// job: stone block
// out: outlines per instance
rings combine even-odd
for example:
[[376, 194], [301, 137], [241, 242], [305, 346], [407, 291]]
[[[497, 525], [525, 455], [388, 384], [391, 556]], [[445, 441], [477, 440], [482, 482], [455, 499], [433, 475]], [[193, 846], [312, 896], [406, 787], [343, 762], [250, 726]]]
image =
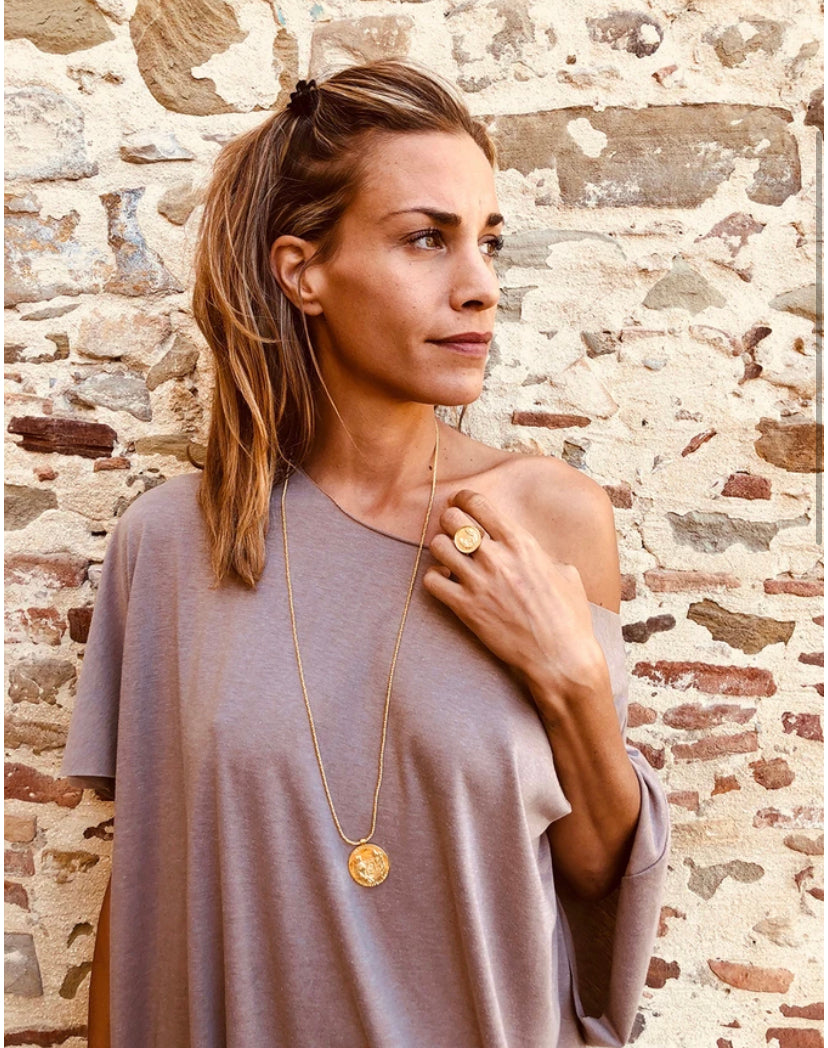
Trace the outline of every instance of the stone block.
[[68, 401], [92, 407], [101, 406], [113, 411], [125, 411], [142, 421], [151, 421], [152, 415], [149, 394], [145, 381], [141, 376], [124, 372], [111, 373], [99, 372], [81, 381], [74, 387], [66, 389], [64, 395]]
[[823, 426], [807, 420], [799, 419], [781, 419], [761, 418], [756, 428], [761, 432], [761, 437], [754, 442], [754, 447], [760, 458], [782, 469], [798, 473], [819, 473], [823, 471], [823, 453], [824, 445]]
[[638, 11], [625, 10], [613, 12], [602, 18], [590, 18], [586, 20], [591, 39], [596, 42], [607, 43], [615, 50], [623, 50], [633, 54], [639, 58], [648, 57], [657, 51], [663, 39], [663, 29], [657, 20], [651, 16]]
[[710, 600], [704, 600], [690, 605], [687, 616], [691, 620], [706, 628], [714, 640], [722, 641], [749, 654], [755, 654], [770, 644], [787, 644], [793, 634], [796, 624], [794, 620], [780, 621], [776, 619], [731, 611]]
[[644, 307], [654, 310], [664, 310], [674, 308], [682, 309], [694, 315], [710, 307], [722, 307], [726, 305], [726, 298], [702, 276], [682, 260], [678, 259], [674, 262], [671, 272], [656, 283], [650, 290], [644, 300]]
[[753, 18], [708, 32], [703, 39], [712, 43], [717, 56], [722, 65], [729, 68], [743, 65], [750, 55], [759, 52], [766, 56], [776, 53], [782, 45], [784, 38], [784, 26], [779, 22], [771, 20]]
[[32, 935], [27, 933], [17, 933], [5, 932], [4, 937], [4, 987], [5, 993], [28, 998], [43, 996], [43, 988], [37, 956]]
[[38, 488], [29, 486], [6, 483], [4, 487], [4, 530], [19, 530], [24, 528], [44, 512], [49, 509], [56, 508], [58, 504], [57, 495], [51, 488]]
[[688, 888], [705, 900], [712, 898], [720, 886], [728, 877], [742, 883], [751, 883], [759, 880], [765, 875], [765, 870], [758, 864], [735, 860], [706, 867], [699, 866], [689, 857], [684, 864], [690, 868], [691, 873], [688, 882]]
[[811, 94], [804, 122], [806, 126], [813, 126], [819, 129], [824, 135], [824, 87], [820, 87]]
[[58, 691], [66, 684], [76, 679], [76, 670], [74, 664], [64, 659], [39, 656], [30, 656], [15, 663], [10, 667], [8, 692], [11, 702], [15, 704], [21, 702], [55, 704]]
[[5, 215], [5, 282], [4, 299], [6, 308], [27, 302], [36, 302], [62, 295], [96, 294], [101, 291], [112, 268], [102, 253], [85, 243], [83, 237], [75, 234], [81, 218], [76, 211], [59, 217], [19, 214]]
[[196, 365], [200, 354], [198, 347], [194, 344], [183, 334], [177, 333], [170, 348], [160, 360], [151, 368], [147, 376], [146, 385], [149, 390], [153, 390], [165, 382], [175, 378], [182, 377], [192, 372]]
[[84, 134], [84, 119], [82, 111], [76, 104], [58, 93], [39, 86], [31, 86], [7, 90], [5, 94], [5, 150], [4, 161], [6, 178], [39, 181], [59, 179], [77, 180], [97, 173], [97, 165], [88, 159]]
[[88, 49], [115, 38], [106, 18], [91, 0], [6, 0], [4, 7], [5, 39], [30, 39], [40, 51], [58, 54], [68, 54], [76, 51]]
[[157, 204], [157, 211], [175, 225], [183, 225], [187, 220], [192, 212], [202, 201], [202, 192], [193, 188], [191, 182], [177, 183], [164, 192]]
[[162, 106], [174, 112], [199, 116], [231, 112], [234, 108], [217, 93], [214, 81], [208, 77], [198, 78], [193, 76], [192, 69], [205, 63], [213, 56], [245, 38], [233, 8], [222, 0], [189, 0], [186, 4], [172, 3], [167, 0], [138, 0], [130, 25], [130, 31], [140, 73], [153, 96]]
[[154, 128], [126, 135], [120, 147], [119, 153], [122, 160], [129, 163], [142, 164], [175, 161], [193, 161], [196, 155], [181, 145], [173, 132]]
[[317, 76], [323, 69], [393, 57], [403, 57], [408, 54], [414, 23], [409, 16], [389, 15], [375, 16], [371, 15], [360, 18], [337, 19], [316, 25], [312, 36], [309, 70], [311, 76]]
[[142, 187], [115, 191], [100, 195], [108, 218], [108, 241], [115, 254], [115, 274], [106, 282], [106, 291], [131, 296], [160, 295], [182, 292], [185, 288], [165, 267], [159, 256], [147, 244], [139, 226], [137, 216], [137, 206], [146, 189]]
[[[740, 159], [756, 160], [757, 170], [745, 193], [757, 203], [779, 205], [801, 189], [800, 161], [796, 141], [790, 129], [792, 113], [782, 108], [707, 103], [694, 105], [658, 106], [636, 109], [610, 106], [603, 110], [579, 107], [489, 118], [502, 170], [513, 168], [526, 175], [537, 169], [556, 168], [562, 203], [571, 207], [668, 207], [695, 208], [708, 199], [732, 176]], [[597, 155], [588, 155], [569, 131], [570, 123], [586, 119], [592, 129], [605, 136], [606, 144]]]

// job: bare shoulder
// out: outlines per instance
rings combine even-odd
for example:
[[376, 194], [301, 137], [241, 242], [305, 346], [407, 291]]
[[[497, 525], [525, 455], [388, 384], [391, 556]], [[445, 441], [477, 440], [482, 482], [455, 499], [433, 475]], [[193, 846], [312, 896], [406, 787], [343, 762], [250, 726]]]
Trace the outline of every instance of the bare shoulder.
[[588, 600], [615, 612], [619, 611], [621, 588], [618, 550], [613, 506], [608, 494], [597, 481], [557, 458], [506, 452], [507, 456], [489, 474], [486, 496], [533, 534], [554, 560], [575, 565], [579, 570]]

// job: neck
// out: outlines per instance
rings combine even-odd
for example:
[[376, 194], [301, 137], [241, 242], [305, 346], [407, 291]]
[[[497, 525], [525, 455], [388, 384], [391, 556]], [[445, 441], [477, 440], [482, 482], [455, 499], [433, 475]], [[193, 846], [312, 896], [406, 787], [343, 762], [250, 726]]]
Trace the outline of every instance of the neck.
[[342, 420], [330, 409], [319, 411], [313, 447], [301, 466], [309, 476], [333, 497], [346, 494], [369, 510], [378, 511], [400, 503], [415, 490], [431, 485], [435, 440], [435, 419], [432, 405], [409, 403], [390, 406], [387, 401], [374, 412], [363, 403], [358, 410], [341, 411]]

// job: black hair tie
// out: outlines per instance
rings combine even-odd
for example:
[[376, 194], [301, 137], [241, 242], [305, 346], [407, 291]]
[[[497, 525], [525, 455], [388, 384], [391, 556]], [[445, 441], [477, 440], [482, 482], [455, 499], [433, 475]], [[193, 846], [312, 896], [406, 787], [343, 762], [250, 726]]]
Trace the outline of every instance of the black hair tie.
[[315, 115], [320, 99], [320, 94], [314, 78], [308, 81], [300, 80], [296, 83], [296, 88], [291, 94], [287, 108], [297, 115], [311, 118]]

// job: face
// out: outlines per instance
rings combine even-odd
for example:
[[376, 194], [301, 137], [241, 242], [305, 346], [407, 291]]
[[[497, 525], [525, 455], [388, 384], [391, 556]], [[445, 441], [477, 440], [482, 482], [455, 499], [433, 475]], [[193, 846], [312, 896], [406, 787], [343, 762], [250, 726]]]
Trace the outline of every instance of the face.
[[326, 382], [336, 390], [422, 403], [452, 405], [471, 403], [480, 393], [499, 292], [494, 266], [502, 223], [498, 210], [492, 168], [478, 145], [467, 134], [427, 133], [378, 136], [372, 145], [362, 183], [337, 228], [337, 247], [331, 259], [309, 268], [304, 279], [322, 311], [308, 322]]

